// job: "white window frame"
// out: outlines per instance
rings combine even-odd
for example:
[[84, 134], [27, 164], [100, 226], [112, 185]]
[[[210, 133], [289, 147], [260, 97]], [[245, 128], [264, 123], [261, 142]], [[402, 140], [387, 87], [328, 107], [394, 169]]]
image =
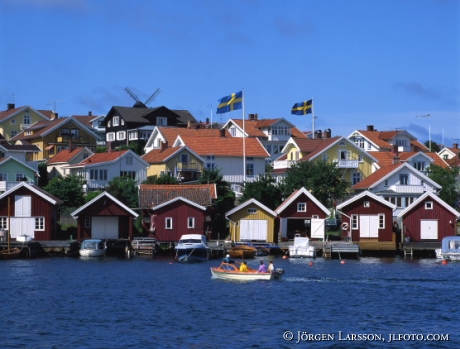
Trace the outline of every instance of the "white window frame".
[[432, 201], [426, 201], [425, 204], [425, 209], [428, 210], [433, 210], [434, 206]]
[[369, 208], [370, 206], [370, 201], [366, 201], [368, 200], [364, 201], [363, 205], [364, 204], [363, 206], [366, 208]]
[[192, 229], [195, 228], [195, 217], [188, 217], [187, 220], [187, 227], [188, 229]]
[[45, 217], [35, 217], [35, 231], [44, 231], [45, 229]]
[[248, 214], [255, 214], [257, 213], [257, 209], [255, 208], [248, 208], [247, 211]]
[[385, 229], [385, 214], [380, 214], [382, 213], [378, 214], [379, 225], [379, 229]]
[[119, 126], [119, 116], [114, 116], [112, 119], [112, 124], [115, 128], [115, 126]]
[[297, 205], [297, 212], [307, 212], [307, 206], [306, 202], [298, 202]]
[[0, 181], [7, 181], [8, 179], [8, 173], [0, 173]]
[[117, 140], [125, 140], [126, 138], [126, 131], [118, 131], [117, 134]]
[[352, 214], [351, 217], [351, 229], [353, 230], [357, 230], [359, 227], [358, 223], [359, 219], [358, 220], [359, 216], [356, 214]]
[[171, 230], [172, 228], [173, 230], [173, 218], [171, 217], [166, 217], [165, 220], [165, 229]]
[[27, 178], [26, 177], [24, 173], [16, 173], [15, 176], [15, 178], [17, 182], [22, 181], [23, 178]]
[[115, 133], [113, 132], [109, 132], [111, 133], [107, 133], [106, 136], [107, 141], [114, 141], [115, 139]]
[[8, 230], [8, 217], [0, 217], [0, 229], [7, 230]]
[[90, 228], [91, 226], [91, 216], [85, 216], [84, 221], [84, 227], [86, 228]]

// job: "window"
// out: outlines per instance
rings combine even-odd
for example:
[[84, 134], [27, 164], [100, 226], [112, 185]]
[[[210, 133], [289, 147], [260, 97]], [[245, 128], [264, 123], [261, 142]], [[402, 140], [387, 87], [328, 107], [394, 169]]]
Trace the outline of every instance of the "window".
[[195, 218], [193, 217], [188, 217], [187, 222], [187, 227], [190, 228], [195, 228]]
[[119, 116], [114, 116], [112, 120], [114, 128], [116, 126], [119, 126]]
[[7, 173], [0, 173], [0, 181], [7, 181]]
[[358, 215], [354, 214], [352, 215], [351, 216], [351, 229], [355, 230], [358, 229]]
[[25, 177], [24, 173], [16, 173], [15, 176], [16, 179], [14, 180], [18, 181], [22, 181], [27, 178]]
[[447, 154], [445, 155], [443, 155], [443, 159], [446, 160], [448, 160], [449, 159]]
[[117, 140], [125, 140], [126, 138], [126, 132], [124, 131], [120, 131], [118, 132], [117, 133]]
[[134, 171], [120, 171], [120, 177], [128, 177], [134, 179], [136, 178], [136, 172]]
[[172, 217], [168, 217], [166, 218], [165, 219], [165, 229], [171, 229], [173, 228], [173, 224]]
[[405, 147], [407, 143], [406, 140], [397, 140], [397, 145], [401, 147]]
[[45, 229], [45, 218], [43, 217], [36, 217], [35, 220], [35, 230], [40, 231], [44, 231]]
[[91, 216], [85, 216], [84, 224], [85, 228], [90, 228], [91, 226]]
[[114, 141], [115, 139], [115, 135], [112, 131], [112, 133], [107, 133], [106, 136], [107, 141]]
[[339, 159], [342, 160], [349, 160], [350, 158], [350, 152], [346, 150], [339, 150]]
[[361, 164], [363, 161], [363, 156], [364, 155], [360, 154], [358, 156], [358, 160]]
[[162, 117], [158, 116], [157, 118], [156, 116], [156, 125], [159, 126], [167, 126], [167, 117]]
[[26, 125], [30, 125], [31, 121], [31, 119], [30, 115], [26, 114], [25, 114], [23, 118], [23, 123]]
[[352, 176], [352, 184], [354, 185], [360, 182], [361, 180], [361, 173], [359, 172], [354, 172]]
[[8, 230], [8, 217], [0, 217], [0, 229]]
[[107, 170], [99, 170], [99, 179], [102, 180], [107, 180]]
[[126, 159], [126, 165], [132, 165], [133, 163], [133, 157], [131, 156], [127, 156]]
[[16, 124], [16, 120], [14, 119], [11, 120], [11, 125], [15, 125]]
[[230, 130], [229, 130], [232, 137], [236, 137], [236, 127], [231, 127]]
[[246, 166], [246, 175], [249, 176], [253, 176], [254, 174], [254, 164], [250, 163], [247, 163]]
[[15, 137], [18, 133], [18, 131], [16, 130], [12, 130], [11, 133], [11, 137]]
[[108, 121], [107, 126], [109, 129], [111, 126], [111, 121]]
[[415, 168], [420, 171], [424, 171], [425, 169], [425, 162], [414, 162], [414, 168]]
[[408, 175], [406, 174], [401, 174], [400, 177], [400, 185], [408, 185]]
[[307, 210], [306, 203], [304, 202], [300, 202], [298, 203], [297, 204], [297, 212], [306, 212]]
[[247, 212], [249, 213], [247, 214], [255, 214], [257, 213], [257, 209], [255, 208], [248, 208]]
[[133, 130], [135, 131], [128, 131], [128, 139], [131, 140], [136, 140], [138, 139], [137, 134], [137, 130]]
[[433, 208], [433, 203], [432, 201], [429, 201], [425, 202], [425, 209], [430, 210], [434, 209]]
[[327, 153], [323, 153], [322, 156], [322, 160], [326, 162], [328, 159], [328, 154]]
[[368, 201], [364, 201], [364, 206], [365, 208], [369, 208], [370, 206], [370, 202]]
[[70, 132], [71, 137], [74, 138], [79, 138], [79, 130], [77, 129], [71, 129]]
[[387, 187], [388, 187], [389, 182], [387, 181], [389, 180], [385, 180], [384, 182], [384, 186]]
[[360, 148], [364, 149], [364, 139], [360, 138], [356, 138], [354, 141], [354, 142], [356, 145], [357, 146]]
[[206, 168], [209, 169], [214, 169], [216, 168], [216, 164], [214, 163], [206, 163]]
[[180, 156], [180, 162], [184, 164], [188, 164], [189, 160], [189, 154], [185, 153], [182, 153]]
[[379, 229], [384, 229], [385, 227], [385, 215], [383, 214], [378, 214], [379, 225]]

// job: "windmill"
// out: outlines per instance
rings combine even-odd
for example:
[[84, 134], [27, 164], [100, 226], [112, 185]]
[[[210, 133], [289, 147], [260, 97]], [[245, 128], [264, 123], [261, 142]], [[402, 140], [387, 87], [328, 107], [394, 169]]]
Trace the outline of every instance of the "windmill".
[[156, 97], [161, 91], [159, 88], [144, 102], [142, 102], [136, 94], [127, 87], [126, 86], [124, 90], [136, 101], [135, 107], [136, 105], [138, 106], [147, 107], [148, 104], [153, 101]]

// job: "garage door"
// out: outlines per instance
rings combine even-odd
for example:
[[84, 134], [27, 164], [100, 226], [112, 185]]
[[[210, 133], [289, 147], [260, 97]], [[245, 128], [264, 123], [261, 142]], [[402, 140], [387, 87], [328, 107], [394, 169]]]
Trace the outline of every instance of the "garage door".
[[359, 225], [360, 233], [360, 237], [365, 238], [378, 238], [379, 217], [374, 215], [360, 215], [360, 227]]
[[420, 223], [420, 233], [421, 239], [438, 239], [438, 221], [436, 220], [421, 220]]
[[10, 238], [16, 238], [20, 236], [21, 235], [26, 235], [30, 236], [34, 239], [35, 227], [35, 218], [20, 218], [14, 217], [16, 218], [10, 218], [11, 232]]
[[119, 234], [118, 233], [118, 217], [92, 217], [92, 238], [109, 239], [118, 239]]
[[268, 220], [240, 220], [240, 241], [267, 241], [268, 227]]

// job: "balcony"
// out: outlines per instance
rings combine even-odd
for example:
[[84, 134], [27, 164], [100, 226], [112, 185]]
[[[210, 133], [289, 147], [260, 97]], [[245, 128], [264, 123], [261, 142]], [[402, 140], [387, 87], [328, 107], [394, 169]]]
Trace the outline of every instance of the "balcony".
[[67, 143], [71, 142], [81, 144], [85, 144], [89, 143], [88, 137], [73, 137], [69, 135], [61, 135], [56, 138], [56, 142], [59, 143]]
[[425, 191], [425, 187], [422, 185], [395, 185], [391, 188], [397, 193], [417, 194], [423, 194]]
[[277, 161], [274, 161], [273, 164], [273, 169], [284, 169], [292, 167], [292, 165], [298, 162], [295, 160], [281, 160]]
[[176, 167], [178, 171], [197, 171], [202, 169], [202, 165], [201, 165], [197, 163], [177, 163]]
[[359, 160], [342, 160], [334, 159], [333, 162], [337, 164], [337, 168], [353, 168], [355, 169], [359, 167]]

